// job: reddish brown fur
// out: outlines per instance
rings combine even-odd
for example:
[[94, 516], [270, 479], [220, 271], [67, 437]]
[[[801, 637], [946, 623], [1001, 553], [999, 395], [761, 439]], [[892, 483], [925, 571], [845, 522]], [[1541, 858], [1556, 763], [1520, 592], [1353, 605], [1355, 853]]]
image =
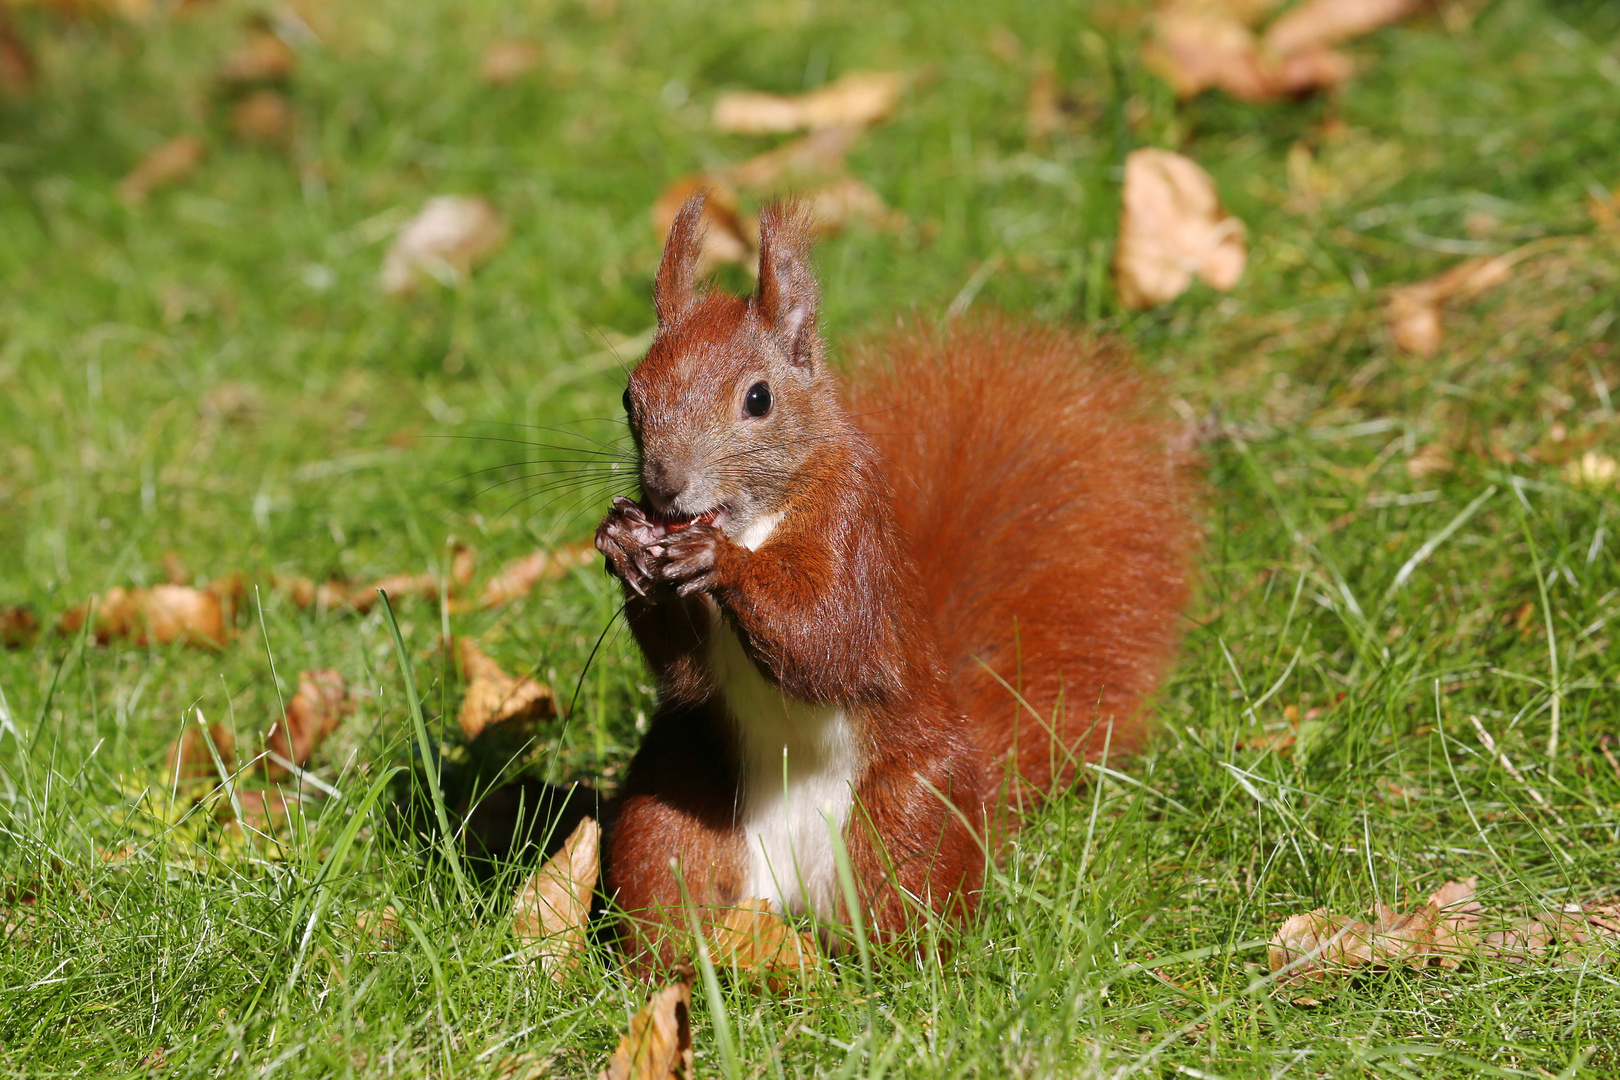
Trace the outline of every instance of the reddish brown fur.
[[1144, 736], [1143, 701], [1157, 686], [1174, 654], [1195, 536], [1188, 462], [1171, 451], [1171, 432], [1156, 395], [1111, 345], [1057, 328], [995, 316], [941, 329], [919, 325], [861, 346], [852, 357], [848, 394], [852, 409], [880, 447], [894, 489], [896, 522], [908, 534], [960, 704], [994, 761], [1016, 763], [1021, 799], [1070, 784], [1079, 760], [1136, 749]]
[[[1142, 385], [1104, 348], [1063, 332], [993, 320], [939, 334], [918, 328], [865, 348], [854, 365], [853, 420], [814, 333], [815, 290], [802, 218], [779, 208], [762, 215], [761, 291], [749, 300], [692, 290], [699, 207], [690, 203], [676, 221], [658, 278], [659, 335], [629, 383], [647, 507], [619, 500], [597, 533], [610, 570], [625, 583], [627, 620], [659, 682], [660, 707], [631, 768], [605, 854], [608, 890], [629, 917], [631, 953], [645, 960], [673, 956], [665, 929], [686, 924], [682, 904], [729, 906], [747, 897], [749, 845], [739, 822], [748, 718], [731, 716], [708, 667], [712, 608], [781, 699], [842, 710], [852, 733], [853, 806], [843, 832], [869, 925], [886, 937], [904, 932], [922, 910], [954, 915], [972, 910], [984, 866], [985, 821], [996, 805], [1003, 760], [1038, 792], [1073, 780], [1071, 753], [1093, 754], [1110, 730], [1116, 748], [1139, 741], [1142, 705], [1170, 658], [1194, 534], [1186, 519], [1187, 487]], [[648, 512], [692, 519], [714, 506], [747, 517], [762, 508], [783, 516], [755, 551], [742, 546], [716, 521], [663, 532]], [[781, 404], [757, 423], [738, 414], [744, 387], [767, 374]], [[1023, 709], [977, 660], [1025, 692]], [[1049, 738], [1029, 710], [1059, 724], [1061, 739]]]

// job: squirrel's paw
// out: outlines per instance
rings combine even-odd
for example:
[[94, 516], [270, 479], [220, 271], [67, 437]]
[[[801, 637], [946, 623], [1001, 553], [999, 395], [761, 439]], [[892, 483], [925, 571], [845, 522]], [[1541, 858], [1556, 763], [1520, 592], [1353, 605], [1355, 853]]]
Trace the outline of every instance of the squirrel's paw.
[[719, 563], [723, 549], [729, 542], [721, 529], [711, 524], [694, 523], [682, 531], [664, 538], [647, 550], [654, 556], [651, 576], [683, 597], [711, 590], [719, 579]]
[[647, 597], [655, 585], [654, 571], [660, 552], [655, 553], [654, 547], [659, 539], [657, 531], [638, 506], [627, 498], [619, 497], [614, 500], [612, 509], [599, 525], [596, 536], [596, 547], [603, 555], [607, 572], [621, 581], [638, 596]]

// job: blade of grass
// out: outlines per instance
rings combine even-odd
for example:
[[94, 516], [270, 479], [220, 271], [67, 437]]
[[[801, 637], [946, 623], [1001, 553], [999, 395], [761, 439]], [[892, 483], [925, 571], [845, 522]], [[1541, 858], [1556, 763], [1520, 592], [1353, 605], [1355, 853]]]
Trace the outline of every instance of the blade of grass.
[[470, 910], [473, 903], [473, 894], [463, 871], [455, 846], [442, 791], [438, 766], [432, 748], [414, 681], [412, 666], [391, 604], [385, 590], [378, 588], [384, 618], [389, 626], [402, 673], [415, 734], [429, 780], [429, 792], [440, 830], [441, 848], [454, 876], [460, 900]]

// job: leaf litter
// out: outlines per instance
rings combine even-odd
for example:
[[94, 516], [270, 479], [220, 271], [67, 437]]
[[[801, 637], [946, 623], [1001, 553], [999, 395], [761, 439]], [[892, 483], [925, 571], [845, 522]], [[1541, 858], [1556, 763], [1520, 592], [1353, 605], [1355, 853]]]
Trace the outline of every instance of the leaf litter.
[[1371, 921], [1356, 920], [1321, 908], [1285, 919], [1269, 942], [1269, 968], [1281, 986], [1330, 981], [1368, 971], [1383, 971], [1398, 967], [1455, 969], [1478, 958], [1528, 965], [1571, 959], [1613, 962], [1613, 946], [1620, 946], [1620, 902], [1567, 904], [1560, 910], [1511, 919], [1498, 919], [1499, 927], [1485, 931], [1487, 911], [1477, 897], [1478, 877], [1446, 882], [1420, 906], [1404, 913], [1379, 904]]
[[601, 831], [593, 818], [583, 819], [560, 849], [531, 876], [515, 897], [512, 916], [512, 930], [524, 949], [555, 982], [561, 982], [578, 963], [585, 946], [585, 934], [592, 898], [600, 873], [599, 843]]
[[796, 95], [782, 95], [749, 91], [722, 94], [716, 101], [713, 112], [713, 125], [726, 133], [753, 135], [870, 125], [886, 118], [892, 111], [910, 81], [908, 74], [894, 71], [854, 71], [815, 90]]
[[491, 203], [481, 198], [442, 194], [429, 199], [418, 214], [404, 225], [385, 255], [379, 281], [384, 292], [392, 296], [409, 297], [430, 279], [452, 288], [467, 280], [473, 267], [490, 256], [505, 243], [508, 228]]
[[1420, 0], [1308, 0], [1293, 7], [1258, 34], [1255, 29], [1278, 5], [1277, 0], [1164, 0], [1154, 11], [1151, 33], [1143, 44], [1143, 64], [1168, 82], [1178, 98], [1188, 99], [1215, 87], [1250, 104], [1300, 96], [1339, 86], [1350, 78], [1354, 70], [1351, 60], [1334, 47], [1410, 16], [1421, 6]]
[[677, 981], [656, 992], [642, 1009], [635, 1014], [598, 1080], [690, 1080], [695, 1075], [690, 1025], [691, 992], [695, 974], [689, 967]]
[[1172, 300], [1189, 288], [1195, 276], [1218, 290], [1231, 290], [1243, 274], [1247, 259], [1244, 224], [1224, 210], [1211, 176], [1193, 160], [1170, 151], [1149, 148], [1133, 151], [1126, 159], [1120, 226], [1113, 266], [1116, 289], [1122, 305], [1139, 310]]
[[528, 676], [515, 677], [506, 673], [469, 638], [462, 637], [456, 640], [455, 652], [467, 682], [456, 720], [468, 741], [478, 739], [492, 725], [513, 725], [526, 726], [556, 717], [558, 711], [555, 696], [551, 687]]

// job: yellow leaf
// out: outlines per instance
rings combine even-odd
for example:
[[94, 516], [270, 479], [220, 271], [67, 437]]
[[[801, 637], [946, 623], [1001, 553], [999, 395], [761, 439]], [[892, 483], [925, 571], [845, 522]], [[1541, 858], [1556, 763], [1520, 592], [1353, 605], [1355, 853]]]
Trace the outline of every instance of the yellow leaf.
[[585, 943], [585, 931], [592, 897], [600, 872], [599, 846], [600, 830], [594, 819], [584, 818], [558, 852], [548, 859], [531, 877], [516, 897], [512, 919], [513, 933], [555, 981], [561, 981], [578, 960]]
[[1236, 284], [1247, 264], [1244, 224], [1224, 211], [1210, 175], [1190, 159], [1165, 150], [1145, 149], [1132, 152], [1126, 162], [1120, 230], [1114, 261], [1115, 283], [1122, 305], [1141, 309], [1166, 302], [1186, 291], [1195, 275], [1216, 289], [1228, 290]]
[[788, 96], [753, 92], [724, 93], [715, 103], [712, 122], [721, 131], [742, 134], [763, 134], [869, 125], [883, 119], [890, 113], [909, 80], [903, 72], [852, 72], [824, 86], [804, 94]]
[[629, 1028], [597, 1080], [691, 1080], [694, 1074], [689, 1019], [691, 995], [690, 979], [684, 979], [657, 992], [632, 1019]]

